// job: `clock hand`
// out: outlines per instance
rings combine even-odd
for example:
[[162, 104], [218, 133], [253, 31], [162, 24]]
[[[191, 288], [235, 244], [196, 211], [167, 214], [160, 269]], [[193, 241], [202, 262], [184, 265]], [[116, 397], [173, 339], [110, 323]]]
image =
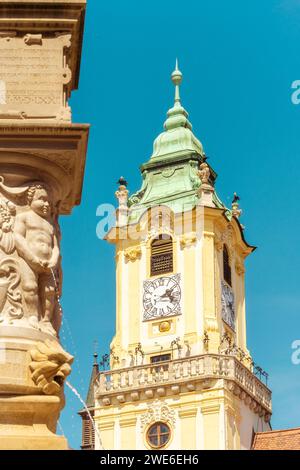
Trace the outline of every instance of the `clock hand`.
[[161, 296], [161, 300], [162, 299], [168, 298], [171, 303], [173, 303], [174, 299], [174, 295], [173, 297], [172, 292], [173, 289], [167, 289], [165, 293]]
[[170, 297], [168, 296], [162, 295], [164, 296], [160, 296], [157, 300], [165, 301], [170, 300]]
[[174, 283], [173, 288], [172, 286], [169, 290], [168, 288], [167, 291], [171, 292], [175, 289], [177, 285], [175, 284]]
[[160, 298], [164, 298], [169, 297], [168, 290], [166, 290], [166, 292], [161, 296], [160, 297]]
[[162, 296], [170, 296], [170, 295], [176, 287], [176, 283], [174, 286], [168, 289], [166, 289], [165, 294]]

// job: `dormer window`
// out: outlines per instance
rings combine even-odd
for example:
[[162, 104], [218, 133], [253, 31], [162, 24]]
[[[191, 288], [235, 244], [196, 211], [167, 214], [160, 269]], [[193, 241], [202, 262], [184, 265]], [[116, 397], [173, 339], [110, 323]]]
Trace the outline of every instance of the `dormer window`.
[[161, 234], [151, 242], [151, 276], [153, 276], [166, 273], [173, 272], [173, 241], [171, 236], [165, 234]]
[[225, 282], [230, 286], [232, 286], [231, 271], [230, 260], [228, 250], [226, 246], [227, 245], [224, 245], [223, 252], [223, 277]]

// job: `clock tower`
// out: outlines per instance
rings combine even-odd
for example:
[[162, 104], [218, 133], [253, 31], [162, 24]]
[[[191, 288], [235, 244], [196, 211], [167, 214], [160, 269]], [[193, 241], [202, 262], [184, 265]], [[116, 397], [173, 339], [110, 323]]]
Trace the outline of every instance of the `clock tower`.
[[179, 92], [182, 76], [177, 64], [171, 78], [175, 88], [175, 102], [167, 114], [164, 130], [155, 140], [153, 154], [141, 168], [143, 183], [140, 190], [130, 196], [125, 178], [120, 178], [116, 196], [119, 202], [116, 224], [106, 236], [107, 241], [116, 245], [116, 334], [111, 343], [110, 358], [110, 370], [100, 373], [95, 383], [95, 420], [104, 449], [251, 449], [253, 432], [270, 430], [271, 404], [271, 393], [262, 379], [268, 375], [255, 365], [246, 344], [246, 318], [244, 280], [246, 258], [255, 248], [246, 242], [243, 227], [240, 222], [239, 198], [235, 193], [231, 208], [227, 208], [217, 195], [215, 188], [217, 175], [208, 162], [201, 143], [194, 135], [187, 111], [182, 106]]

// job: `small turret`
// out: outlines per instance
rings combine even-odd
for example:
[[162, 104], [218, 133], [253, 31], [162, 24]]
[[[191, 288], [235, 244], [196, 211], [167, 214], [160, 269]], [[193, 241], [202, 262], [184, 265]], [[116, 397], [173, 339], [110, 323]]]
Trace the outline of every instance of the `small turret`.
[[[93, 424], [90, 419], [86, 410], [84, 409], [78, 412], [82, 419], [82, 441], [81, 450], [95, 450], [95, 434]], [[93, 419], [94, 416], [95, 401], [94, 390], [94, 385], [96, 378], [99, 374], [98, 355], [96, 350], [93, 355], [94, 359], [90, 381], [86, 400], [86, 404]]]

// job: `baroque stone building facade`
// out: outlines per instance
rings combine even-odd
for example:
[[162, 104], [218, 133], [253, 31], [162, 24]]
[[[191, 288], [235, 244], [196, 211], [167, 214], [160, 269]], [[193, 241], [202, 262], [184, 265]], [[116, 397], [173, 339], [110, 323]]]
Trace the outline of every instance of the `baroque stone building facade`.
[[105, 239], [116, 246], [116, 333], [111, 343], [110, 369], [99, 373], [94, 383], [95, 402], [93, 408], [95, 420], [104, 449], [250, 449], [254, 432], [270, 430], [271, 392], [261, 379], [266, 375], [261, 369], [260, 377], [255, 376], [257, 369], [247, 348], [246, 335], [245, 281], [245, 259], [256, 249], [247, 243], [240, 219], [239, 197], [235, 194], [230, 208], [226, 207], [217, 195], [215, 187], [217, 175], [208, 162], [201, 143], [194, 134], [186, 111], [181, 104], [179, 89], [182, 79], [177, 63], [171, 78], [176, 89], [174, 105], [168, 112], [163, 132], [155, 139], [152, 157], [141, 168], [143, 183], [139, 191], [130, 196], [125, 179], [120, 179], [116, 196], [119, 203], [116, 226], [109, 231]]

